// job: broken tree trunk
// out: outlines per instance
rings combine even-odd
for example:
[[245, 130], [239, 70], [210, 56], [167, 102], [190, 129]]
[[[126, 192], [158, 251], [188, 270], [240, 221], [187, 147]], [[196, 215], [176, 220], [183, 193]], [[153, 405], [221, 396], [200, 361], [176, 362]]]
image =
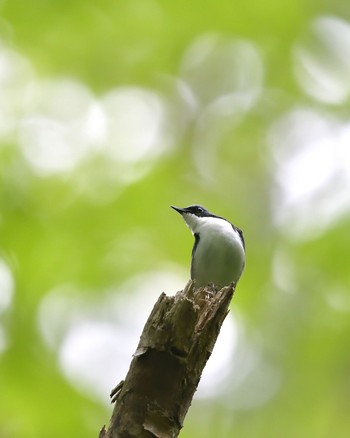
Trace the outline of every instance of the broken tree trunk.
[[211, 354], [222, 324], [228, 312], [228, 308], [234, 291], [233, 284], [213, 293], [212, 287], [195, 289], [191, 280], [185, 288], [174, 296], [168, 296], [161, 294], [152, 311], [145, 326], [125, 380], [113, 392], [116, 402], [108, 430], [103, 428], [100, 433], [100, 438], [172, 438], [177, 437], [182, 426], [205, 365]]

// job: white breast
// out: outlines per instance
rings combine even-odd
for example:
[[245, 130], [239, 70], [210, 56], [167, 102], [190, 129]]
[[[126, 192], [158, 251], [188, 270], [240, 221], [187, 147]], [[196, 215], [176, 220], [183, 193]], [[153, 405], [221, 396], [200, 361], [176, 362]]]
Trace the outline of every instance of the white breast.
[[199, 234], [199, 241], [192, 261], [191, 272], [191, 277], [196, 280], [197, 286], [204, 286], [211, 283], [221, 286], [225, 286], [233, 282], [237, 283], [243, 271], [245, 262], [245, 253], [242, 241], [238, 232], [234, 229], [230, 223], [220, 218], [204, 217], [206, 218], [197, 218], [193, 232]]

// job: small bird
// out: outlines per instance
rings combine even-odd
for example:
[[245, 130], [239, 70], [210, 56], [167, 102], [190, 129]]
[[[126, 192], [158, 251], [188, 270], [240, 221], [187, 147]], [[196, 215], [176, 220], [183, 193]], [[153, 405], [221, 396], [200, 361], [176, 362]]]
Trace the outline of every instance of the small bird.
[[203, 287], [211, 283], [216, 286], [223, 287], [233, 282], [237, 284], [245, 265], [245, 243], [242, 230], [237, 227], [222, 217], [216, 215], [199, 205], [191, 205], [185, 208], [171, 207], [175, 210], [180, 213], [194, 236], [195, 240], [192, 251], [191, 268], [191, 279], [195, 281], [196, 287]]

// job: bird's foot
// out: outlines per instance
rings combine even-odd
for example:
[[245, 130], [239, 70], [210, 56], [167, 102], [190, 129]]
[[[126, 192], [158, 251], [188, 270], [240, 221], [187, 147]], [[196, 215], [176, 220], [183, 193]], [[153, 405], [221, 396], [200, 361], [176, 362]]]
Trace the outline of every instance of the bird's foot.
[[213, 297], [217, 292], [218, 291], [218, 287], [213, 283], [209, 283], [207, 287], [206, 288], [206, 296], [208, 299]]

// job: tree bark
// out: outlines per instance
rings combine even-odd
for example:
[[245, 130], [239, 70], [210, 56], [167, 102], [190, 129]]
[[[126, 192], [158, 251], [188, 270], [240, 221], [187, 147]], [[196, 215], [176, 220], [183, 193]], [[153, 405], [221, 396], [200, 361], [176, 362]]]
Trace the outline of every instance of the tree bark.
[[228, 308], [234, 291], [234, 284], [217, 291], [210, 287], [195, 289], [194, 284], [190, 281], [183, 290], [172, 296], [161, 294], [152, 311], [145, 326], [125, 380], [119, 384], [113, 394], [116, 401], [108, 430], [103, 427], [98, 437], [103, 438], [177, 438], [197, 387], [204, 367], [211, 354], [222, 324], [228, 312]]

